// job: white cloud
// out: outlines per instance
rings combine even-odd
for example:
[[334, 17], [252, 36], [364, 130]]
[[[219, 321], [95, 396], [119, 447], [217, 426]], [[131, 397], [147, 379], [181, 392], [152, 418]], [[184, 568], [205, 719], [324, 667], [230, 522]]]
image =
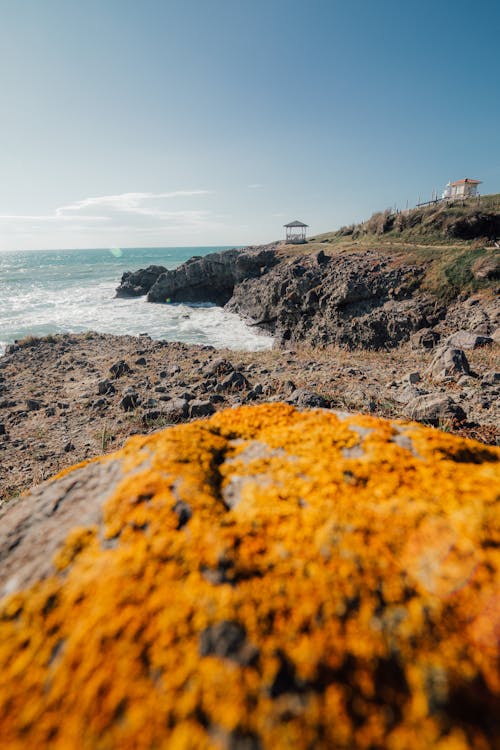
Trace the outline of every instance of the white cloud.
[[90, 209], [101, 208], [106, 208], [114, 211], [149, 216], [162, 216], [169, 213], [158, 208], [144, 206], [148, 202], [176, 198], [189, 197], [201, 195], [208, 195], [212, 191], [202, 190], [181, 190], [161, 193], [143, 192], [133, 192], [114, 195], [91, 197], [57, 208], [55, 214], [59, 217], [65, 217], [69, 214], [84, 212]]
[[247, 187], [249, 189], [259, 189], [263, 187], [263, 185], [259, 183], [251, 183], [253, 184], [248, 184]]
[[112, 234], [127, 233], [136, 242], [142, 235], [148, 236], [153, 233], [178, 232], [179, 234], [219, 228], [224, 225], [209, 210], [185, 207], [186, 200], [211, 194], [209, 190], [181, 190], [157, 193], [149, 192], [136, 192], [90, 197], [60, 206], [45, 214], [0, 214], [0, 223], [7, 247], [18, 239], [38, 235], [42, 243], [58, 244], [60, 236], [65, 242], [80, 235], [82, 240], [87, 236], [91, 242], [99, 242], [98, 236], [108, 237]]

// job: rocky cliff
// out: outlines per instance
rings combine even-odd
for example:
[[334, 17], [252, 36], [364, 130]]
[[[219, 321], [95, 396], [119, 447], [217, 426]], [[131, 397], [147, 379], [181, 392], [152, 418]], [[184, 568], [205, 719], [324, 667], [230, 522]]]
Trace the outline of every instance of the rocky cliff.
[[[394, 347], [408, 340], [413, 332], [438, 324], [453, 309], [453, 318], [461, 318], [462, 301], [481, 289], [495, 297], [500, 276], [500, 254], [495, 232], [500, 225], [500, 196], [485, 196], [480, 202], [445, 203], [395, 214], [380, 212], [366, 222], [314, 238], [300, 250], [279, 243], [216, 253], [192, 259], [173, 270], [161, 272], [157, 266], [124, 275], [117, 295], [147, 294], [150, 302], [210, 302], [223, 305], [273, 334], [278, 343], [305, 341], [312, 344], [337, 344], [353, 348], [377, 349]], [[480, 331], [491, 335], [498, 325], [499, 307], [491, 309], [486, 315]]]
[[236, 287], [227, 308], [255, 321], [258, 325], [273, 333], [278, 342], [305, 340], [317, 344], [335, 343], [352, 347], [377, 348], [396, 345], [409, 339], [411, 333], [423, 327], [435, 325], [444, 314], [444, 308], [435, 297], [419, 292], [424, 270], [418, 266], [398, 263], [391, 256], [369, 251], [342, 256], [330, 257], [321, 252], [314, 255], [306, 255], [284, 262], [269, 271], [263, 279], [246, 279]]
[[223, 306], [231, 297], [235, 286], [243, 280], [258, 277], [278, 262], [274, 251], [275, 245], [256, 248], [236, 249], [213, 253], [201, 257], [195, 256], [171, 271], [156, 265], [133, 273], [127, 272], [122, 277], [121, 283], [117, 290], [117, 296], [135, 296], [146, 293], [150, 302], [211, 302]]
[[[155, 267], [124, 275], [117, 292], [119, 296], [142, 293], [152, 302], [213, 302], [241, 315], [249, 321], [274, 335], [278, 343], [305, 341], [314, 345], [336, 344], [353, 348], [377, 349], [395, 347], [406, 341], [418, 330], [435, 326], [450, 315], [451, 327], [466, 327], [472, 312], [457, 288], [454, 299], [432, 290], [427, 282], [425, 265], [412, 262], [397, 253], [373, 249], [328, 255], [321, 251], [287, 258], [278, 246], [264, 246], [259, 248], [226, 251], [192, 259], [173, 270], [161, 272]], [[492, 334], [499, 325], [499, 305], [491, 297], [477, 306], [472, 315], [479, 321], [480, 333]], [[495, 265], [494, 257], [486, 256], [488, 270]]]
[[223, 412], [209, 419], [131, 440], [122, 451], [65, 473], [3, 510], [0, 526], [0, 725], [3, 745], [11, 750], [92, 748], [267, 749], [395, 748], [480, 749], [499, 746], [498, 602], [500, 529], [495, 504], [499, 479], [499, 450], [412, 424], [320, 411], [299, 412], [290, 406], [275, 404]]

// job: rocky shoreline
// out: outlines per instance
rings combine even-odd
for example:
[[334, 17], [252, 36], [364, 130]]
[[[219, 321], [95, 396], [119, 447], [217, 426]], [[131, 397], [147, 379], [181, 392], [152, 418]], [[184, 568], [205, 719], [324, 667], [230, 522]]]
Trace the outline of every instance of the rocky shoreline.
[[[93, 333], [28, 339], [11, 346], [0, 362], [0, 498], [8, 499], [75, 463], [119, 448], [131, 434], [151, 432], [171, 424], [189, 421], [235, 405], [282, 401], [299, 406], [364, 412], [394, 418], [414, 419], [492, 444], [498, 440], [500, 389], [499, 345], [491, 337], [462, 331], [447, 339], [432, 329], [422, 329], [407, 343], [388, 351], [351, 350], [333, 345], [320, 348], [302, 344], [260, 352], [240, 352], [152, 340], [148, 337], [115, 336]], [[482, 306], [471, 299], [471, 311]]]
[[[274, 243], [270, 245], [213, 253], [203, 257], [195, 257], [172, 271], [156, 266], [125, 273], [117, 290], [117, 296], [147, 295], [148, 302], [166, 303], [206, 301], [225, 306], [228, 311], [237, 313], [250, 323], [273, 335], [279, 346], [304, 342], [315, 346], [333, 344], [350, 348], [377, 349], [398, 347], [419, 330], [438, 326], [449, 335], [462, 328], [484, 336], [491, 336], [500, 330], [500, 311], [493, 284], [500, 272], [497, 261], [491, 260], [488, 273], [493, 285], [472, 302], [457, 293], [452, 300], [427, 288], [425, 266], [412, 262], [403, 255], [379, 249], [345, 252], [303, 252], [297, 256], [290, 256], [290, 247]], [[483, 265], [476, 272], [484, 282]]]

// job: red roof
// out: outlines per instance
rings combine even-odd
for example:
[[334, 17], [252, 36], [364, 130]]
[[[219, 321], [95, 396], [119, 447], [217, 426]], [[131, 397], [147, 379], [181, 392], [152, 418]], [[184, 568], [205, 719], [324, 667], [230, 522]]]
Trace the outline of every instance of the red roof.
[[452, 183], [451, 182], [451, 186], [457, 186], [463, 184], [481, 184], [481, 181], [472, 179], [470, 178], [465, 178]]

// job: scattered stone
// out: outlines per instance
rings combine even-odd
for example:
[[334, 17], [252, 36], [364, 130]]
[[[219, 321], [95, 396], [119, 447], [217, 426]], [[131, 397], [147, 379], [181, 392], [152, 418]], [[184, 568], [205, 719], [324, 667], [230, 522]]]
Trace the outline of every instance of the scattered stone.
[[484, 384], [493, 386], [500, 384], [500, 372], [492, 370], [485, 373], [480, 381]]
[[478, 347], [493, 343], [493, 339], [489, 336], [478, 334], [474, 332], [464, 330], [460, 330], [450, 336], [446, 339], [446, 343], [450, 346], [462, 349], [474, 349]]
[[110, 367], [110, 371], [114, 377], [116, 379], [127, 373], [131, 372], [130, 367], [125, 360], [120, 360], [114, 364]]
[[140, 397], [138, 393], [132, 388], [127, 388], [124, 392], [124, 394], [120, 402], [120, 405], [123, 410], [127, 412], [132, 411], [140, 404]]
[[299, 388], [292, 392], [292, 393], [285, 401], [287, 403], [299, 406], [315, 408], [329, 408], [329, 402], [324, 398], [318, 394], [303, 388]]
[[145, 366], [147, 363], [147, 361], [145, 357], [139, 357], [135, 362], [136, 365]]
[[0, 435], [5, 435], [6, 433], [6, 429], [4, 424], [2, 423], [0, 423]]
[[216, 360], [208, 366], [205, 370], [204, 374], [208, 377], [213, 376], [217, 376], [226, 375], [232, 372], [236, 368], [227, 360], [223, 358]]
[[104, 379], [98, 383], [98, 393], [101, 395], [111, 394], [115, 393], [115, 387], [110, 380]]
[[219, 392], [224, 391], [230, 391], [241, 390], [245, 389], [249, 387], [249, 383], [245, 376], [240, 372], [235, 370], [220, 382], [218, 384], [215, 389]]
[[436, 426], [442, 425], [450, 420], [460, 422], [466, 419], [465, 411], [447, 395], [432, 393], [430, 394], [417, 396], [409, 402], [405, 411], [409, 418]]
[[420, 372], [416, 371], [410, 373], [403, 378], [403, 380], [407, 382], [411, 385], [413, 385], [421, 381], [421, 376]]
[[466, 356], [462, 349], [452, 348], [445, 345], [437, 350], [435, 355], [427, 371], [434, 380], [438, 381], [443, 380], [447, 377], [455, 377], [462, 374], [470, 374], [470, 369], [469, 364]]
[[413, 399], [419, 397], [417, 396], [426, 395], [428, 392], [422, 389], [416, 387], [409, 383], [407, 385], [401, 388], [391, 395], [392, 398], [399, 403], [403, 404], [407, 404]]
[[165, 407], [162, 408], [162, 413], [167, 421], [174, 423], [181, 421], [188, 416], [188, 402], [184, 399], [178, 398], [174, 398], [169, 400]]
[[70, 440], [64, 445], [64, 449], [62, 450], [67, 453], [75, 450], [75, 446], [73, 442]]
[[40, 401], [36, 399], [27, 399], [26, 401], [26, 405], [29, 411], [36, 411], [40, 410], [42, 405]]
[[410, 343], [413, 349], [417, 349], [421, 348], [428, 349], [433, 349], [439, 343], [441, 336], [438, 332], [430, 328], [423, 328], [410, 335]]
[[142, 422], [145, 427], [150, 427], [161, 418], [162, 414], [161, 410], [149, 410], [143, 413]]
[[189, 408], [189, 415], [191, 418], [200, 417], [205, 417], [210, 415], [214, 413], [215, 411], [213, 404], [208, 400], [195, 399], [190, 403]]
[[463, 375], [457, 380], [457, 385], [461, 387], [462, 388], [467, 388], [471, 387], [475, 385], [475, 379], [470, 375]]

